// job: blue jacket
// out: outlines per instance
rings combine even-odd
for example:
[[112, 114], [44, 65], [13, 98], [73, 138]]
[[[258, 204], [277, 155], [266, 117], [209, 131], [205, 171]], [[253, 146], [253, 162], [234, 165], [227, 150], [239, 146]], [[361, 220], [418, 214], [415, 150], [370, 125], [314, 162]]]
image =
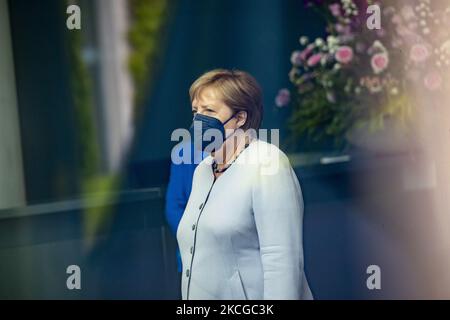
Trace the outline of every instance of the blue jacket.
[[[171, 161], [170, 176], [166, 196], [166, 204], [165, 209], [166, 218], [172, 233], [176, 236], [178, 226], [188, 201], [192, 187], [193, 174], [198, 164], [195, 163], [194, 159], [199, 160], [203, 159], [204, 155], [201, 151], [196, 150], [191, 143], [188, 144], [179, 144], [174, 147], [180, 150], [176, 151], [182, 157], [184, 148], [190, 148], [191, 152], [190, 163], [186, 163], [176, 164]], [[178, 269], [181, 273], [181, 259], [179, 251], [177, 249], [177, 261]]]

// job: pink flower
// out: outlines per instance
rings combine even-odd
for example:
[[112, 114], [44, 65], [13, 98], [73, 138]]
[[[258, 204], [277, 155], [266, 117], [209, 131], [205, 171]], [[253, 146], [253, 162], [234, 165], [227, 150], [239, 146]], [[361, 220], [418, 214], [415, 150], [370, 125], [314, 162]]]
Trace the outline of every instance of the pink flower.
[[430, 54], [428, 49], [425, 45], [421, 44], [417, 44], [413, 45], [410, 51], [410, 59], [415, 62], [419, 63], [424, 61], [428, 58]]
[[384, 71], [387, 67], [389, 63], [389, 58], [387, 53], [383, 52], [384, 53], [378, 53], [372, 56], [371, 61], [371, 65], [373, 70], [375, 74], [378, 74]]
[[287, 89], [280, 89], [275, 99], [275, 103], [277, 107], [283, 107], [289, 104], [290, 100], [290, 91]]
[[329, 8], [333, 16], [337, 17], [341, 16], [341, 9], [340, 4], [337, 3], [329, 5]]
[[428, 73], [425, 78], [424, 81], [425, 87], [431, 91], [434, 91], [440, 88], [442, 84], [442, 79], [441, 75], [437, 72], [435, 71], [431, 71], [433, 72]]
[[318, 53], [313, 55], [308, 59], [307, 64], [308, 66], [313, 67], [317, 65], [321, 60], [322, 56], [322, 54]]
[[314, 46], [310, 45], [309, 46], [304, 49], [304, 50], [300, 52], [300, 57], [303, 61], [307, 61], [306, 60], [311, 53], [312, 53]]
[[350, 62], [353, 58], [353, 50], [351, 47], [347, 46], [342, 46], [336, 51], [335, 58], [339, 63], [346, 64]]

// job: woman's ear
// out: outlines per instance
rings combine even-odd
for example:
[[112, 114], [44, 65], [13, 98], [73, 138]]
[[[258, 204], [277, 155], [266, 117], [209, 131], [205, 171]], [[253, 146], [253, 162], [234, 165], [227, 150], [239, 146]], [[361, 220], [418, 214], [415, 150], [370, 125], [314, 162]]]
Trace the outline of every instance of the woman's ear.
[[242, 127], [246, 122], [247, 118], [247, 112], [245, 111], [239, 111], [236, 116], [237, 121], [236, 124], [238, 128]]

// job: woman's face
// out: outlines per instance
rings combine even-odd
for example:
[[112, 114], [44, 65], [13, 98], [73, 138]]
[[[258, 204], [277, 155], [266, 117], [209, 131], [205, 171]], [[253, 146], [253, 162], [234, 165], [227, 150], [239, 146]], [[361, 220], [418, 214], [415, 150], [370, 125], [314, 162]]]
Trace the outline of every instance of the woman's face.
[[[219, 119], [223, 123], [230, 118], [233, 114], [233, 110], [229, 107], [222, 101], [218, 98], [214, 90], [210, 88], [204, 88], [192, 102], [192, 111], [194, 115], [197, 113]], [[224, 129], [237, 129], [245, 123], [246, 112], [239, 112], [236, 116], [225, 124]]]

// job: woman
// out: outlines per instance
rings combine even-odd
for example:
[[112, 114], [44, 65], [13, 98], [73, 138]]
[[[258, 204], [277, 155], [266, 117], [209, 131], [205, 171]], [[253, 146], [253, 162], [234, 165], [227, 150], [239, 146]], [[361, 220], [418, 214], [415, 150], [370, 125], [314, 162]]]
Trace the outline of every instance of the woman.
[[[211, 155], [202, 161], [195, 170], [191, 194], [177, 231], [177, 236], [183, 264], [182, 299], [311, 299], [312, 295], [304, 273], [302, 237], [303, 202], [300, 186], [285, 154], [273, 145], [256, 139], [254, 132], [260, 127], [263, 111], [261, 90], [255, 79], [245, 72], [218, 69], [208, 72], [195, 81], [190, 88], [190, 95], [194, 117], [192, 129], [196, 143], [202, 150], [210, 151]], [[210, 144], [207, 140], [207, 128], [219, 133]], [[200, 144], [197, 140], [199, 136], [203, 138]]]

